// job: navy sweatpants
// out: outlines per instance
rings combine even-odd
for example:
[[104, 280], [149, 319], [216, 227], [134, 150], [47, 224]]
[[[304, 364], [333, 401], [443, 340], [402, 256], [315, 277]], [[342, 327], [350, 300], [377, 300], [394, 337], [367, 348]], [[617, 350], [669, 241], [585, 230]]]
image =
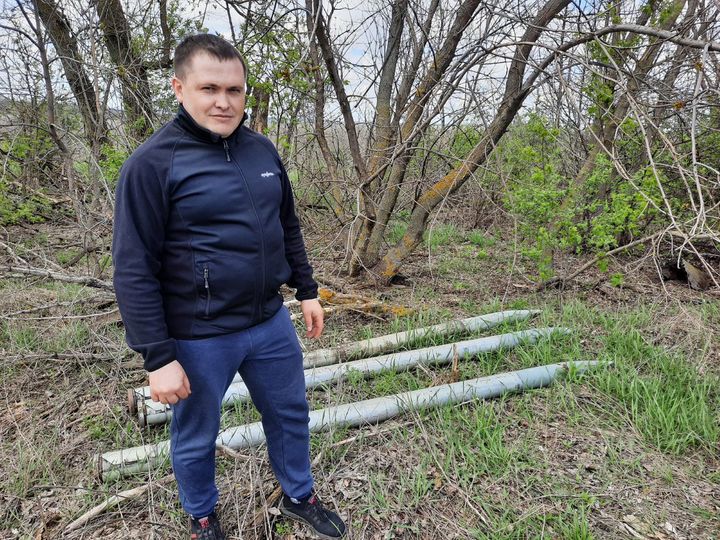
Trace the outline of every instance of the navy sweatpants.
[[177, 340], [178, 360], [190, 380], [191, 395], [174, 406], [171, 427], [171, 458], [182, 506], [192, 516], [203, 517], [212, 512], [218, 500], [218, 491], [215, 484], [215, 441], [219, 430], [221, 401], [235, 374], [239, 372], [250, 393], [254, 404], [261, 414], [271, 466], [284, 492], [290, 497], [304, 498], [312, 491], [313, 478], [310, 472], [308, 414], [301, 350], [287, 309], [283, 306], [272, 318], [258, 325], [236, 333], [198, 340]]

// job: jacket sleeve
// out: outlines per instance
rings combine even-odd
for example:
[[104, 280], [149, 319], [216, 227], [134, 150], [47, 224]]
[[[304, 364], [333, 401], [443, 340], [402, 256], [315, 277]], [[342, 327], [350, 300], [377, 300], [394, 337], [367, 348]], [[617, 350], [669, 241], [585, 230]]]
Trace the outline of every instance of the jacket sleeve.
[[299, 222], [295, 210], [291, 184], [284, 166], [280, 162], [282, 189], [282, 198], [280, 210], [280, 218], [284, 233], [285, 255], [292, 272], [287, 284], [296, 289], [296, 300], [304, 300], [317, 298], [318, 292], [318, 286], [312, 276], [313, 272], [308, 260]]
[[126, 329], [126, 340], [130, 348], [142, 354], [146, 371], [153, 371], [176, 359], [176, 341], [169, 337], [165, 318], [159, 278], [165, 227], [169, 210], [168, 196], [158, 172], [152, 165], [133, 155], [122, 167], [116, 194], [112, 252], [114, 268], [114, 285], [119, 308]]

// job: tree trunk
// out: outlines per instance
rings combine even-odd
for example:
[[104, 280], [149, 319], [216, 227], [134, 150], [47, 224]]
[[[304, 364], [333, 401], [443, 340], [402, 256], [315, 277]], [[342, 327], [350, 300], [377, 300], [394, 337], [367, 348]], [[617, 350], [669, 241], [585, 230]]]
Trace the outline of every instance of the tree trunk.
[[[309, 54], [310, 62], [306, 71], [315, 88], [313, 116], [314, 120], [315, 136], [329, 175], [329, 186], [326, 197], [336, 217], [343, 223], [349, 218], [343, 204], [344, 194], [341, 187], [336, 158], [332, 153], [326, 135], [326, 129], [324, 120], [326, 96], [325, 89], [325, 82], [316, 41], [312, 38], [309, 42]], [[306, 21], [308, 33], [312, 35], [314, 23], [310, 13], [306, 13]]]
[[97, 107], [97, 97], [92, 83], [85, 71], [84, 62], [79, 52], [76, 39], [68, 21], [64, 14], [54, 0], [33, 0], [38, 14], [49, 34], [62, 65], [67, 80], [78, 106], [84, 125], [86, 138], [91, 147], [99, 142], [103, 143], [107, 142], [107, 129], [105, 121]]
[[[417, 140], [421, 134], [416, 129], [432, 93], [447, 71], [455, 57], [458, 45], [466, 28], [472, 20], [479, 4], [480, 0], [467, 0], [458, 8], [455, 18], [445, 41], [433, 59], [407, 108], [407, 117], [401, 128], [387, 131], [385, 137], [393, 136], [386, 143], [387, 148], [397, 143], [398, 139], [405, 144], [405, 149], [392, 165], [388, 178], [388, 185], [382, 186], [384, 191], [380, 206], [375, 212], [372, 220], [365, 218], [356, 234], [350, 268], [351, 275], [357, 275], [362, 268], [368, 268], [374, 265], [379, 255], [379, 251], [389, 219], [395, 207], [400, 187], [404, 179], [407, 167], [414, 152], [408, 143], [412, 140]], [[369, 178], [376, 176], [382, 164], [379, 159], [372, 163], [373, 167], [369, 169]], [[407, 96], [410, 86], [407, 77], [401, 86], [399, 97]], [[416, 49], [415, 60], [418, 64], [426, 42], [422, 41], [423, 46]], [[398, 100], [395, 107], [397, 118], [405, 103]], [[434, 14], [437, 7], [434, 3], [431, 7], [430, 16]], [[426, 29], [432, 20], [426, 20]]]
[[97, 11], [105, 42], [121, 83], [121, 90], [124, 108], [129, 118], [129, 134], [139, 141], [143, 140], [152, 132], [154, 115], [150, 90], [146, 69], [141, 59], [132, 46], [132, 36], [120, 0], [93, 0]]
[[[398, 0], [392, 4], [391, 22], [388, 32], [388, 41], [382, 65], [376, 102], [375, 118], [373, 127], [374, 145], [371, 151], [368, 166], [371, 176], [366, 179], [362, 179], [362, 186], [361, 191], [365, 197], [374, 197], [375, 188], [381, 181], [382, 176], [373, 174], [383, 165], [388, 158], [387, 154], [394, 142], [393, 128], [391, 123], [393, 109], [391, 99], [396, 73], [402, 35], [408, 7], [408, 0]], [[358, 235], [355, 235], [349, 269], [351, 274], [357, 274], [364, 263], [361, 256], [365, 253], [371, 233], [377, 220], [377, 214], [371, 220], [371, 216], [362, 216], [359, 225]]]
[[268, 120], [270, 97], [270, 93], [261, 85], [253, 87], [252, 95], [256, 99], [252, 111], [250, 128], [256, 132], [265, 134], [268, 126]]
[[394, 247], [390, 249], [374, 270], [387, 284], [398, 272], [403, 262], [421, 242], [431, 212], [449, 195], [455, 192], [488, 157], [515, 117], [532, 86], [523, 86], [525, 69], [534, 44], [540, 36], [548, 23], [569, 4], [569, 0], [549, 0], [530, 24], [519, 41], [509, 69], [503, 99], [496, 115], [480, 141], [474, 148], [466, 160], [449, 172], [420, 196], [412, 213], [406, 233]]

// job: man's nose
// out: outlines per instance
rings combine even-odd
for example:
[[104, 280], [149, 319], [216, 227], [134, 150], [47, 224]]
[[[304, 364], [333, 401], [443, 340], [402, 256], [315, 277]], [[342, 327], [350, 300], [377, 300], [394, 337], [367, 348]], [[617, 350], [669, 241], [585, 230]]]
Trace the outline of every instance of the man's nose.
[[224, 109], [229, 107], [229, 101], [227, 96], [225, 92], [218, 92], [216, 95], [216, 107]]

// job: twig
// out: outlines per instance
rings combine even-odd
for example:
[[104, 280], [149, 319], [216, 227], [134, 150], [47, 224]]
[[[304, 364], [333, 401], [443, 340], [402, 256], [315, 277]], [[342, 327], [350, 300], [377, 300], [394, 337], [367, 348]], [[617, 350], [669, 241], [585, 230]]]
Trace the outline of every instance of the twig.
[[28, 321], [35, 320], [35, 321], [48, 320], [60, 320], [79, 319], [99, 317], [110, 315], [119, 311], [119, 308], [114, 308], [104, 312], [76, 315], [63, 315], [55, 316], [33, 317], [25, 317], [21, 318], [8, 315], [0, 315], [0, 318], [5, 319]]
[[[273, 505], [282, 496], [282, 490], [280, 486], [277, 486], [266, 499], [264, 507], [257, 511], [253, 519], [253, 524], [254, 528], [259, 527], [265, 520], [267, 509]], [[397, 429], [397, 425], [392, 427], [383, 429], [377, 429], [369, 433], [362, 433], [330, 444], [328, 448], [334, 448], [346, 445], [351, 443], [362, 437], [363, 438], [374, 436], [388, 432]], [[311, 468], [317, 466], [322, 459], [324, 451], [320, 450], [311, 462]], [[233, 454], [242, 455], [227, 447], [217, 447], [224, 452], [229, 449], [228, 455], [232, 456]], [[412, 422], [407, 422], [399, 425], [406, 425]]]
[[28, 264], [26, 260], [19, 256], [9, 245], [4, 242], [0, 241], [0, 247], [2, 247], [14, 258], [16, 262], [19, 262], [24, 264]]
[[161, 478], [155, 482], [151, 482], [119, 493], [111, 497], [102, 503], [94, 507], [71, 523], [64, 529], [65, 533], [72, 531], [87, 524], [92, 519], [102, 513], [106, 510], [122, 502], [136, 498], [144, 494], [151, 486], [164, 484], [174, 479], [174, 475], [171, 474]]
[[76, 301], [68, 301], [66, 302], [58, 302], [34, 307], [16, 311], [1, 315], [4, 318], [12, 318], [21, 315], [33, 313], [40, 311], [48, 310], [53, 308], [73, 306], [76, 304]]
[[258, 528], [265, 520], [266, 514], [269, 508], [271, 508], [280, 498], [282, 494], [282, 490], [281, 486], [277, 486], [266, 499], [265, 503], [261, 509], [256, 512], [253, 521], [253, 528]]
[[114, 291], [113, 283], [89, 276], [73, 276], [43, 269], [18, 267], [6, 265], [2, 269], [9, 274], [17, 274], [42, 277], [57, 281], [80, 284], [86, 285], [92, 287], [110, 291]]
[[238, 459], [246, 457], [239, 452], [233, 449], [226, 445], [218, 444], [215, 449], [220, 453], [225, 455], [233, 459]]
[[116, 354], [88, 353], [83, 352], [65, 353], [41, 353], [23, 354], [4, 356], [2, 360], [9, 361], [17, 361], [25, 364], [33, 360], [56, 361], [75, 361], [79, 360], [94, 361], [103, 361], [122, 360], [134, 356], [134, 353], [128, 349], [126, 349]]
[[665, 230], [634, 241], [614, 249], [598, 255], [569, 275], [565, 277], [554, 277], [544, 282], [537, 286], [536, 290], [541, 291], [555, 285], [560, 284], [564, 286], [565, 282], [569, 281], [573, 279], [589, 268], [593, 266], [601, 259], [626, 250], [637, 245], [642, 244], [655, 239], [665, 233]]
[[459, 379], [458, 356], [457, 348], [456, 344], [453, 344], [453, 357], [451, 373], [451, 378], [450, 376], [452, 382], [457, 382]]

